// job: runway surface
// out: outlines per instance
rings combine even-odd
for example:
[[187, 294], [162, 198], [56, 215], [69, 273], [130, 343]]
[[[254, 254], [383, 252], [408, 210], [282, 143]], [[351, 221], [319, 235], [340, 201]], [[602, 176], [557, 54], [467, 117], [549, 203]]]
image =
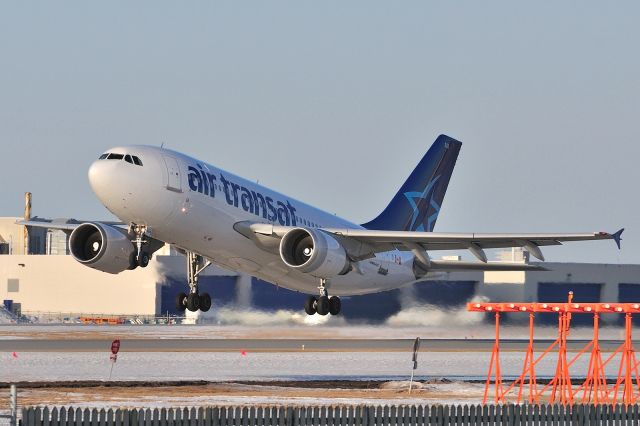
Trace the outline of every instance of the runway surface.
[[[371, 351], [384, 352], [402, 352], [411, 350], [415, 339], [258, 339], [143, 339], [137, 338], [129, 339], [121, 338], [121, 352], [234, 352], [244, 350], [255, 352], [297, 352], [302, 351], [313, 352], [326, 351], [367, 352]], [[28, 339], [0, 340], [0, 351], [51, 352], [69, 351], [74, 352], [102, 352], [109, 349], [112, 339]], [[420, 352], [490, 352], [495, 344], [493, 339], [422, 339]], [[501, 351], [524, 351], [529, 341], [521, 339], [504, 339], [500, 341]], [[600, 342], [602, 351], [607, 352], [617, 349], [620, 345], [620, 341], [605, 340]], [[586, 340], [571, 340], [568, 345], [569, 351], [579, 351], [590, 342]], [[552, 344], [553, 340], [545, 339], [535, 341], [535, 348], [545, 348]]]

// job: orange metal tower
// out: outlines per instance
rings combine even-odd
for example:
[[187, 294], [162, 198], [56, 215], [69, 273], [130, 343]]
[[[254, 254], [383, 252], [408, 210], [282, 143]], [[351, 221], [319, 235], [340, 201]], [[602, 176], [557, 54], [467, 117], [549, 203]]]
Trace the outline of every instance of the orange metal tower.
[[[515, 400], [518, 404], [524, 399], [531, 404], [539, 404], [544, 397], [548, 402], [571, 406], [576, 402], [598, 404], [615, 404], [619, 402], [628, 405], [635, 404], [640, 395], [640, 376], [632, 340], [632, 315], [640, 312], [640, 303], [573, 303], [573, 292], [570, 291], [567, 303], [469, 303], [467, 307], [469, 311], [495, 313], [495, 339], [488, 371], [483, 400], [486, 405], [493, 382], [493, 399], [495, 403], [505, 403]], [[512, 312], [529, 313], [529, 340], [524, 359], [521, 375], [507, 387], [503, 384], [502, 372], [500, 366], [500, 315], [504, 312]], [[600, 314], [625, 314], [625, 340], [603, 363], [599, 340]], [[593, 314], [593, 339], [569, 361], [568, 356], [567, 343], [573, 314]], [[534, 348], [534, 322], [536, 313], [558, 313], [558, 338], [536, 358]], [[557, 357], [554, 377], [540, 389], [535, 369], [540, 361], [555, 352]], [[570, 367], [587, 352], [590, 353], [589, 363], [584, 382], [574, 390], [570, 372]], [[608, 387], [605, 371], [606, 366], [619, 355], [620, 360], [615, 385]]]

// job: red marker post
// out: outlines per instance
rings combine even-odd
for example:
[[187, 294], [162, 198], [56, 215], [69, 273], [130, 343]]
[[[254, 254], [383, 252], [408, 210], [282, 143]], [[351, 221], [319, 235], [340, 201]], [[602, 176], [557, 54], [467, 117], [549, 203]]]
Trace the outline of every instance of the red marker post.
[[109, 380], [111, 380], [113, 368], [117, 360], [117, 355], [120, 349], [120, 340], [118, 339], [114, 339], [111, 345], [111, 352], [110, 359], [112, 364], [111, 365]]

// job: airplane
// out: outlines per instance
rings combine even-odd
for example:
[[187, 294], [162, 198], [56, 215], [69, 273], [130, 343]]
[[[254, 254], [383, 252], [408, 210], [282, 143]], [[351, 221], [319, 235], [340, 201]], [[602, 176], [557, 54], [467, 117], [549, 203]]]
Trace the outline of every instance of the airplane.
[[[199, 292], [198, 277], [211, 263], [235, 271], [243, 272], [288, 289], [310, 294], [303, 307], [308, 315], [338, 315], [341, 310], [340, 296], [359, 295], [395, 289], [446, 271], [474, 270], [497, 271], [547, 270], [540, 264], [488, 261], [485, 249], [523, 247], [534, 257], [544, 262], [541, 247], [572, 241], [613, 239], [619, 248], [623, 229], [615, 233], [514, 234], [443, 233], [433, 232], [462, 143], [446, 135], [440, 135], [384, 210], [372, 220], [361, 226], [181, 153], [161, 147], [136, 145], [110, 148], [89, 166], [88, 177], [91, 188], [102, 204], [123, 222], [75, 221], [54, 221], [38, 218], [17, 222], [24, 225], [60, 229], [68, 233], [70, 253], [81, 264], [112, 274], [147, 266], [154, 252], [167, 242], [186, 255], [188, 291], [176, 295], [176, 307], [181, 311], [208, 311], [212, 306], [211, 295]], [[469, 250], [478, 261], [435, 260], [429, 256], [429, 250]]]

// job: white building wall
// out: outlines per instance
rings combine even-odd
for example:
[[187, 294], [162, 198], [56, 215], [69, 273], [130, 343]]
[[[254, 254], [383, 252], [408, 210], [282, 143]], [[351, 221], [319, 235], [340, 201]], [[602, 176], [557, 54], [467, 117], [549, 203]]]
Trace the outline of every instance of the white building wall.
[[[10, 255], [0, 256], [0, 301], [8, 299], [20, 304], [22, 312], [39, 312], [110, 315], [156, 315], [161, 313], [161, 287], [166, 276], [186, 276], [186, 260], [183, 255], [175, 254], [168, 248], [163, 248], [153, 256], [149, 266], [113, 275], [87, 267], [74, 260], [72, 256], [24, 255]], [[202, 274], [209, 276], [233, 276], [237, 274], [212, 265]], [[15, 284], [18, 279], [18, 292], [9, 291]]]
[[[159, 308], [159, 292], [157, 288], [161, 279], [161, 265], [153, 260], [147, 268], [139, 268], [133, 271], [126, 271], [116, 275], [104, 273], [82, 265], [69, 256], [22, 255], [0, 256], [0, 297], [20, 303], [22, 312], [65, 312], [77, 314], [154, 315]], [[15, 284], [14, 280], [18, 280], [18, 292], [9, 292], [9, 282]]]

